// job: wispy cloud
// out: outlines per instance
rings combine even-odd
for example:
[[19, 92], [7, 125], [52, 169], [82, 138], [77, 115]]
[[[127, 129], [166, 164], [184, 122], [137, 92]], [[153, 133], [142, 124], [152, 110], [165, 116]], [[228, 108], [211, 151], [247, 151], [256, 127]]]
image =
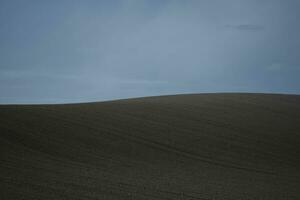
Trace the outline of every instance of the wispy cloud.
[[13, 80], [20, 79], [34, 79], [41, 78], [62, 79], [66, 79], [70, 80], [72, 79], [74, 80], [79, 79], [79, 76], [75, 74], [67, 73], [52, 72], [48, 70], [49, 71], [38, 70], [33, 68], [17, 69], [1, 69], [0, 67], [0, 79], [9, 79]]
[[279, 71], [280, 70], [285, 66], [281, 63], [272, 63], [271, 65], [267, 66], [267, 69], [270, 71]]
[[275, 71], [273, 72], [282, 71], [288, 71], [292, 72], [290, 71], [297, 72], [299, 69], [299, 65], [286, 62], [275, 62], [277, 63], [273, 63], [267, 66], [266, 69], [269, 71]]
[[254, 24], [240, 24], [238, 25], [226, 25], [225, 28], [236, 30], [243, 31], [261, 31], [265, 29], [265, 26]]

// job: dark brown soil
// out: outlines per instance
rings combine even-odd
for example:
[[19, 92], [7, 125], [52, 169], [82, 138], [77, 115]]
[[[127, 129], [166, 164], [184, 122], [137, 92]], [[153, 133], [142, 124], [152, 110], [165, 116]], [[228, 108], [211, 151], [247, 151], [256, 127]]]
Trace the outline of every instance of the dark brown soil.
[[87, 199], [138, 199], [192, 199], [207, 200], [226, 199], [230, 200], [253, 199], [273, 200], [280, 199], [300, 199], [300, 95], [246, 94], [193, 94], [142, 98], [96, 103], [53, 105], [0, 105], [0, 200], [37, 199], [62, 199], [66, 200]]

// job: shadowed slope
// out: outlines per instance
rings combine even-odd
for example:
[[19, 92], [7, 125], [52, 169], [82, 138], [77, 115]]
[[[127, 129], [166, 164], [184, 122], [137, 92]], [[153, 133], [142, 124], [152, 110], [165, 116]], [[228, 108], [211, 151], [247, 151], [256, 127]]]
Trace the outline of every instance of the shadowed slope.
[[22, 106], [12, 105], [0, 106], [0, 144], [1, 148], [0, 167], [0, 199], [260, 199], [299, 199], [300, 173], [300, 95], [230, 94], [201, 94], [199, 95], [180, 95], [142, 98], [96, 103], [56, 105], [27, 105]]

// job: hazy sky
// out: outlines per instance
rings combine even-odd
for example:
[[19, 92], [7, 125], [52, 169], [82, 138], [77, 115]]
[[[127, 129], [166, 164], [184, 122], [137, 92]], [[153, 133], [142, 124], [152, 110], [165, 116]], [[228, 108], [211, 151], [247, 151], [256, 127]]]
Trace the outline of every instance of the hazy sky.
[[58, 103], [108, 100], [118, 98], [181, 93], [224, 92], [255, 92], [300, 93], [300, 0], [294, 0], [147, 0], [131, 0], [125, 1], [105, 0], [0, 0], [0, 103]]

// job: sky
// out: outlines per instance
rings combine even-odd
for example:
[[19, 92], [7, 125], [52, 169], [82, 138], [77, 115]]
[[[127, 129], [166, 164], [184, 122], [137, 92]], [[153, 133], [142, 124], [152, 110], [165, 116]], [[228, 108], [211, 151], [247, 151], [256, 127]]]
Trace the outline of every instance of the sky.
[[187, 93], [233, 92], [255, 92], [300, 94], [300, 0], [294, 0], [136, 0], [18, 0], [0, 0], [0, 104], [65, 103], [100, 101], [125, 98], [160, 95]]

